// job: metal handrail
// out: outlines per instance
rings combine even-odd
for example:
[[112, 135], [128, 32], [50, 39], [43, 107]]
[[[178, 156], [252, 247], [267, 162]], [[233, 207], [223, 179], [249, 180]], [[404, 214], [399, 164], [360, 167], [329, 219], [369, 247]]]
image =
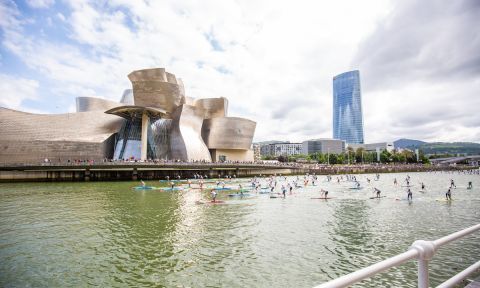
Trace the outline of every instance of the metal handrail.
[[[480, 230], [480, 224], [478, 224], [433, 241], [418, 240], [414, 242], [408, 251], [402, 253], [367, 267], [315, 287], [316, 288], [335, 288], [346, 287], [360, 281], [386, 270], [404, 263], [414, 258], [418, 259], [418, 288], [429, 288], [428, 262], [433, 258], [436, 251], [442, 246]], [[479, 261], [445, 282], [438, 287], [448, 287], [463, 280], [470, 274], [480, 268], [480, 261]]]

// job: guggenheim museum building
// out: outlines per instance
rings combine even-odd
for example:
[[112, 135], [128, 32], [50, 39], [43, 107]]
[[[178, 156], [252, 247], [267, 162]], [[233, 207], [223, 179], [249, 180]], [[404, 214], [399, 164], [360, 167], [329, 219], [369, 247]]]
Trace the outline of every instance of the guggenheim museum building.
[[168, 72], [163, 67], [134, 71], [128, 75], [133, 89], [126, 90], [119, 102], [90, 97], [76, 97], [76, 112], [63, 114], [33, 114], [0, 107], [0, 163], [38, 163], [48, 159], [53, 162], [63, 163], [76, 160], [88, 160], [101, 161], [105, 159], [130, 159], [141, 160], [154, 159], [215, 162], [222, 161], [253, 161], [253, 153], [251, 149], [256, 123], [247, 119], [227, 116], [228, 108], [228, 101], [225, 97], [196, 99], [186, 96], [182, 81], [173, 74]]

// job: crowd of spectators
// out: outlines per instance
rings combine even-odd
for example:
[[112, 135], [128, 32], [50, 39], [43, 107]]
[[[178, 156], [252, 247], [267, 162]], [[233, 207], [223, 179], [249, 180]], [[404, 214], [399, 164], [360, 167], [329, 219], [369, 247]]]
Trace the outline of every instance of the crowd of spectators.
[[53, 161], [51, 159], [45, 158], [42, 165], [54, 166], [73, 165], [83, 166], [86, 165], [130, 165], [134, 164], [143, 165], [155, 165], [184, 166], [188, 165], [225, 166], [230, 166], [234, 165], [243, 166], [251, 166], [293, 168], [313, 170], [320, 174], [339, 173], [385, 172], [418, 171], [432, 171], [441, 170], [446, 168], [450, 169], [461, 168], [452, 166], [427, 165], [420, 163], [401, 164], [397, 163], [390, 163], [346, 164], [328, 164], [308, 163], [290, 162], [268, 161], [232, 161], [210, 162], [203, 160], [182, 161], [177, 159], [166, 160], [164, 159], [151, 159], [145, 160], [133, 159], [123, 159], [117, 160], [104, 158], [100, 162], [93, 159], [72, 159]]

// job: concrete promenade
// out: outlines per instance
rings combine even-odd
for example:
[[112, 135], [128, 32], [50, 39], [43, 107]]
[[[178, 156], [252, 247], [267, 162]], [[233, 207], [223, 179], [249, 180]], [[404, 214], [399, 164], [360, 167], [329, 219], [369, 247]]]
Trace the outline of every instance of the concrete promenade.
[[395, 165], [377, 164], [355, 165], [324, 165], [289, 163], [268, 164], [256, 163], [216, 163], [156, 162], [104, 162], [102, 163], [77, 163], [59, 164], [51, 163], [6, 165], [0, 166], [0, 182], [23, 182], [27, 181], [38, 182], [73, 181], [105, 181], [136, 180], [140, 179], [151, 180], [166, 179], [167, 175], [171, 179], [184, 178], [194, 178], [195, 174], [213, 178], [221, 178], [226, 176], [239, 177], [249, 177], [263, 175], [290, 175], [307, 173], [321, 175], [379, 173], [413, 172], [472, 169], [472, 166], [435, 166], [416, 164]]

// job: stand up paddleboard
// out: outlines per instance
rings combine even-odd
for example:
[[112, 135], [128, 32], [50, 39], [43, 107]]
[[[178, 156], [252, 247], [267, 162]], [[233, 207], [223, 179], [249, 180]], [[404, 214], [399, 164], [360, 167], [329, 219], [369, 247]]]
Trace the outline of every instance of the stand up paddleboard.
[[333, 199], [335, 198], [333, 197], [325, 197], [327, 198], [323, 197], [311, 197], [310, 199], [326, 200]]
[[351, 187], [348, 189], [355, 190], [360, 190], [364, 188], [362, 187]]
[[410, 187], [414, 187], [414, 185], [401, 185], [401, 187], [405, 187], [409, 188]]
[[232, 188], [224, 187], [216, 187], [218, 188], [214, 188], [214, 190], [224, 191], [227, 190], [232, 190]]
[[221, 200], [212, 201], [214, 200], [210, 201], [197, 201], [194, 203], [199, 204], [209, 204], [213, 205], [226, 204], [226, 202]]
[[455, 200], [451, 199], [448, 199], [442, 198], [444, 199], [437, 199], [434, 201], [443, 202], [450, 202]]
[[138, 190], [151, 190], [156, 189], [156, 187], [150, 186], [135, 186], [137, 187], [133, 187], [133, 189]]
[[253, 196], [255, 195], [248, 193], [244, 193], [242, 194], [240, 193], [236, 194], [228, 194], [229, 197], [248, 197]]
[[385, 196], [382, 196], [378, 197], [369, 197], [369, 199], [377, 199], [387, 197]]
[[170, 187], [166, 187], [168, 188], [163, 188], [160, 190], [167, 191], [183, 191], [184, 189], [185, 188], [177, 187], [172, 188]]

